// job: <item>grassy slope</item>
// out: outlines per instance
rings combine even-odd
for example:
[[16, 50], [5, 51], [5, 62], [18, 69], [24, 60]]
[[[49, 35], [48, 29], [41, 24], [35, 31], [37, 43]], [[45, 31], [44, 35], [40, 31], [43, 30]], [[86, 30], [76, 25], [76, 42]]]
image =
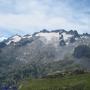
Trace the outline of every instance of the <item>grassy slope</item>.
[[50, 79], [52, 78], [44, 79], [46, 78], [42, 79], [38, 79], [34, 80], [36, 79], [30, 80], [26, 80], [21, 83], [19, 87], [19, 90], [90, 90], [90, 74], [82, 74], [80, 75], [71, 75], [73, 76], [68, 75], [70, 76], [66, 75], [65, 77], [61, 77]]

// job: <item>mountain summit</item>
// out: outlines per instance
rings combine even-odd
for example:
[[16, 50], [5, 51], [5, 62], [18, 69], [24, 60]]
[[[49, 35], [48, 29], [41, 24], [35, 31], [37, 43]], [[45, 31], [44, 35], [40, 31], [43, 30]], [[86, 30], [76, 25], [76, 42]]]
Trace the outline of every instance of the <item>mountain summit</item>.
[[34, 41], [36, 37], [36, 39], [39, 38], [37, 39], [41, 41], [45, 44], [48, 44], [57, 45], [55, 46], [59, 45], [63, 46], [66, 45], [70, 45], [71, 43], [75, 43], [75, 41], [82, 40], [86, 38], [89, 38], [90, 36], [90, 35], [86, 33], [87, 34], [83, 33], [85, 34], [78, 34], [78, 32], [76, 30], [72, 31], [74, 30], [67, 31], [63, 29], [57, 30], [49, 31], [45, 29], [39, 32], [37, 32], [31, 35], [29, 34], [22, 36], [21, 36], [17, 34], [9, 38], [2, 42], [5, 43], [7, 45], [9, 45], [13, 43], [15, 44], [13, 45], [17, 45], [18, 43], [23, 41], [23, 42], [28, 40], [29, 42], [31, 39], [31, 42], [34, 38]]
[[0, 42], [1, 42], [6, 39], [8, 39], [2, 35], [0, 35]]

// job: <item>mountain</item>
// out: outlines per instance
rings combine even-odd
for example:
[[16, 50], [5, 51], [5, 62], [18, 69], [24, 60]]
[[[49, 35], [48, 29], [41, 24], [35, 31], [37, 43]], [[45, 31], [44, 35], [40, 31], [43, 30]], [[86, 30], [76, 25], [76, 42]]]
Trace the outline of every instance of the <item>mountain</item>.
[[[41, 31], [33, 34], [32, 35], [28, 34], [23, 36], [17, 35], [17, 34], [1, 42], [0, 45], [2, 51], [1, 54], [5, 53], [4, 52], [9, 54], [10, 52], [10, 56], [11, 58], [11, 54], [12, 54], [16, 55], [15, 59], [17, 59], [19, 61], [23, 61], [27, 63], [28, 62], [36, 61], [40, 60], [44, 63], [55, 61], [63, 60], [65, 57], [66, 56], [71, 56], [74, 51], [75, 47], [79, 46], [80, 45], [85, 45], [89, 46], [90, 42], [90, 35], [88, 34], [78, 34], [78, 32], [77, 31], [73, 31], [73, 30], [68, 31], [61, 29], [63, 30], [57, 30], [49, 31], [44, 29], [44, 30]], [[12, 53], [11, 52], [12, 50], [14, 52]]]
[[[3, 80], [10, 82], [14, 82], [12, 83], [18, 82], [18, 80], [21, 80], [25, 78], [30, 77], [37, 78], [42, 77], [50, 73], [58, 71], [69, 71], [77, 69], [83, 69], [86, 71], [90, 71], [90, 57], [88, 57], [90, 54], [90, 50], [87, 50], [87, 48], [90, 48], [90, 35], [86, 33], [82, 34], [77, 34], [79, 33], [75, 30], [74, 32], [73, 30], [67, 31], [62, 29], [49, 31], [45, 29], [39, 32], [36, 32], [33, 34], [32, 35], [28, 34], [23, 36], [17, 35], [17, 34], [1, 42], [0, 43], [0, 80], [2, 84]], [[88, 52], [87, 54], [83, 54], [84, 51]], [[84, 56], [85, 57], [81, 56], [78, 59], [79, 54]], [[78, 50], [79, 48], [80, 52]]]
[[7, 38], [1, 35], [0, 36], [0, 42], [4, 41], [3, 40], [7, 39]]

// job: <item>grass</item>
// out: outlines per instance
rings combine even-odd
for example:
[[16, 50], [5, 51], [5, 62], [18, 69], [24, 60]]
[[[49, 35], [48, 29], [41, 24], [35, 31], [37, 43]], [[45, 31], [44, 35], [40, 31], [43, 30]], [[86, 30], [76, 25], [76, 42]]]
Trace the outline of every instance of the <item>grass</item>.
[[49, 78], [35, 79], [29, 79], [25, 80], [20, 83], [19, 90], [90, 90], [90, 73], [86, 74], [82, 74], [76, 75], [66, 75], [63, 77], [53, 78]]

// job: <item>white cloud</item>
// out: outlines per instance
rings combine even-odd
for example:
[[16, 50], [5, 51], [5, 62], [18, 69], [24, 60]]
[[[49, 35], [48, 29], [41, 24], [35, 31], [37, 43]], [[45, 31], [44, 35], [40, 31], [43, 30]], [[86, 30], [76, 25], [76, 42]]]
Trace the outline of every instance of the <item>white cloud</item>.
[[79, 26], [78, 24], [70, 22], [68, 19], [61, 17], [49, 17], [42, 15], [40, 16], [39, 14], [38, 16], [34, 15], [15, 15], [10, 14], [6, 15], [0, 15], [0, 26], [10, 28], [13, 30], [13, 29], [17, 29], [22, 31], [25, 32], [23, 31], [27, 32], [25, 31], [30, 32], [28, 30], [33, 27], [40, 29], [47, 28], [54, 29], [58, 28], [73, 29], [82, 29], [83, 31], [83, 28], [86, 29], [84, 28], [88, 29], [88, 25], [83, 25]]
[[[13, 8], [9, 8], [13, 10], [10, 11], [14, 10], [13, 11], [13, 12], [5, 14], [4, 13], [0, 14], [0, 27], [4, 27], [10, 29], [11, 32], [32, 32], [43, 29], [44, 28], [51, 29], [55, 29], [64, 28], [69, 30], [70, 29], [76, 29], [80, 31], [81, 32], [85, 31], [86, 29], [86, 32], [89, 31], [90, 25], [90, 20], [89, 22], [88, 17], [82, 15], [81, 13], [81, 16], [79, 12], [78, 15], [76, 12], [72, 11], [72, 10], [66, 3], [62, 2], [58, 2], [54, 0], [16, 0], [14, 1], [10, 0], [9, 1], [8, 3], [6, 0], [0, 0], [6, 5], [11, 5], [15, 7], [12, 9]], [[76, 19], [74, 19], [74, 17], [79, 17]], [[12, 3], [10, 2], [11, 1], [12, 1]], [[55, 2], [52, 2], [53, 1]], [[35, 31], [32, 31], [33, 30]]]

